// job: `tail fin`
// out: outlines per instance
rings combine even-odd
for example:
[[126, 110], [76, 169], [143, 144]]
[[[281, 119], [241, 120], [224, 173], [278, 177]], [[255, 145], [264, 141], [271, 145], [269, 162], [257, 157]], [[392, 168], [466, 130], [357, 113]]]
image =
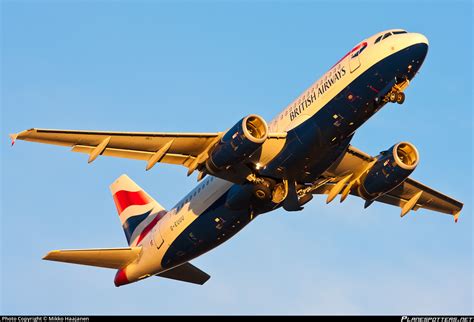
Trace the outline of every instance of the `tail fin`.
[[125, 174], [118, 178], [115, 182], [110, 185], [110, 189], [129, 245], [137, 245], [156, 224], [166, 212], [164, 208], [150, 196]]

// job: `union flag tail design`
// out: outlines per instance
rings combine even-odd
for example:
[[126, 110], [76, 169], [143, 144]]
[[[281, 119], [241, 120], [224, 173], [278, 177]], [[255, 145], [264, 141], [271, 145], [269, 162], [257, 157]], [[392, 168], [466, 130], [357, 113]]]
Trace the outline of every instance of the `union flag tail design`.
[[118, 178], [115, 182], [110, 185], [110, 189], [129, 245], [136, 246], [152, 229], [166, 213], [165, 209], [125, 174]]

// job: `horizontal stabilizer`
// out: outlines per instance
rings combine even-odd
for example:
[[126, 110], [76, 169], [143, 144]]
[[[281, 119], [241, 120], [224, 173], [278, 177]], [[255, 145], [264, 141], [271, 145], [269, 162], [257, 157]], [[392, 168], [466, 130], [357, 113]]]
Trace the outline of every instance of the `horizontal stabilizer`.
[[156, 275], [157, 276], [181, 281], [196, 284], [202, 285], [211, 277], [209, 275], [199, 269], [188, 262], [181, 265], [164, 272]]
[[119, 248], [97, 249], [60, 250], [54, 250], [48, 253], [43, 259], [48, 260], [62, 262], [85, 265], [117, 269], [124, 267], [136, 259], [140, 253], [141, 247], [132, 247], [130, 248]]

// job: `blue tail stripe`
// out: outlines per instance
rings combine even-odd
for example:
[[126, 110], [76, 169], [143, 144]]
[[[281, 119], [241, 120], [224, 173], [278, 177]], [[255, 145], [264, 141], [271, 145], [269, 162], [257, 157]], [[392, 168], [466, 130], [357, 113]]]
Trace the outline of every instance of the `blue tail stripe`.
[[126, 237], [126, 238], [129, 245], [131, 241], [131, 238], [138, 225], [146, 219], [150, 214], [152, 210], [150, 210], [145, 213], [140, 215], [133, 216], [127, 219], [123, 225], [123, 227]]

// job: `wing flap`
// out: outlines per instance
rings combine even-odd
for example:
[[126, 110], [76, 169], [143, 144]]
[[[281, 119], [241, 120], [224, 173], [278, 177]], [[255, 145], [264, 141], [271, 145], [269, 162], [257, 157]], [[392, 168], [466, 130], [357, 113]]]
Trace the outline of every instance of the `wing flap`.
[[[127, 149], [107, 148], [102, 152], [102, 155], [106, 156], [139, 160], [148, 161], [154, 154], [154, 152]], [[172, 153], [166, 153], [158, 162], [163, 163], [181, 165], [188, 167], [192, 162], [195, 158], [195, 156]], [[70, 151], [88, 154], [92, 153], [95, 147], [92, 146], [76, 145]]]
[[411, 198], [421, 191], [423, 192], [418, 200], [414, 209], [423, 208], [443, 213], [454, 215], [462, 209], [463, 205], [462, 203], [425, 185], [422, 184], [410, 178], [409, 178], [400, 185], [388, 193], [377, 199], [377, 201], [388, 203], [396, 202], [395, 201], [389, 202], [389, 198], [399, 200], [399, 206], [403, 207]]
[[65, 146], [71, 146], [79, 145], [96, 147], [108, 137], [112, 137], [106, 148], [111, 148], [149, 152], [154, 153], [171, 140], [175, 140], [169, 152], [173, 153], [197, 155], [203, 151], [219, 134], [217, 133], [174, 133], [152, 132], [130, 132], [96, 131], [66, 130], [41, 129], [30, 129], [14, 135], [15, 139], [49, 144]]
[[116, 269], [124, 267], [133, 261], [139, 256], [141, 249], [140, 247], [133, 247], [129, 248], [117, 248], [95, 249], [60, 250], [52, 250], [42, 259], [47, 260], [84, 265]]
[[210, 275], [202, 271], [190, 263], [188, 262], [181, 265], [156, 275], [157, 276], [166, 278], [195, 284], [202, 285], [210, 278]]
[[[148, 161], [146, 170], [151, 169], [156, 162], [181, 165], [191, 169], [197, 158], [201, 164], [205, 160], [208, 152], [224, 133], [176, 133], [154, 132], [128, 132], [106, 131], [63, 130], [47, 129], [38, 129], [34, 128], [10, 135], [13, 144], [17, 139], [28, 141], [55, 145], [72, 147], [72, 152], [84, 153], [89, 155], [89, 162], [95, 160], [99, 155]], [[269, 157], [273, 157], [275, 149], [281, 148], [285, 141], [286, 133], [269, 133], [267, 142], [263, 144], [263, 151], [269, 150]], [[263, 158], [262, 162], [269, 161]]]
[[[464, 204], [421, 183], [408, 177], [405, 181], [394, 189], [376, 199], [375, 201], [397, 206], [402, 208], [413, 198], [420, 192], [422, 192], [412, 209], [416, 211], [421, 208], [452, 215], [457, 219]], [[351, 174], [355, 177], [361, 175], [375, 158], [352, 146], [349, 146], [345, 154], [340, 160], [324, 173], [324, 177], [330, 179], [330, 181], [319, 186], [312, 190], [312, 194], [329, 194], [333, 186], [347, 175]], [[361, 197], [356, 189], [350, 191], [351, 195]]]

